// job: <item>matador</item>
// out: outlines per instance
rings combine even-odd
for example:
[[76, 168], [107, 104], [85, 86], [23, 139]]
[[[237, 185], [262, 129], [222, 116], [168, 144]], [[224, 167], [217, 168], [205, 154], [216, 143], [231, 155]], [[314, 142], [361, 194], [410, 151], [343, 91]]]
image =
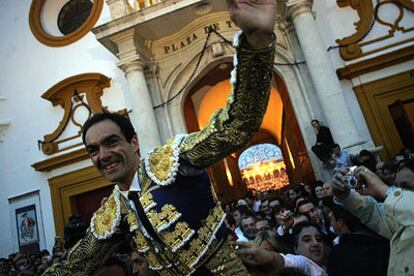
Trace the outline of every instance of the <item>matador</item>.
[[268, 102], [271, 85], [274, 58], [275, 38], [273, 31], [275, 20], [275, 0], [227, 0], [231, 18], [242, 31], [235, 36], [233, 44], [237, 50], [233, 60], [234, 68], [231, 74], [231, 92], [227, 100], [226, 106], [215, 113], [207, 126], [198, 132], [173, 137], [166, 144], [155, 149], [141, 159], [139, 155], [139, 146], [137, 136], [129, 120], [119, 115], [111, 113], [94, 114], [84, 125], [82, 137], [93, 163], [104, 176], [114, 184], [113, 192], [94, 214], [85, 237], [70, 250], [65, 264], [56, 264], [46, 271], [45, 275], [91, 275], [109, 259], [118, 249], [122, 240], [129, 242], [135, 250], [143, 254], [148, 262], [150, 269], [164, 275], [248, 275], [248, 272], [236, 255], [228, 239], [228, 233], [224, 224], [225, 214], [220, 205], [205, 169], [230, 154], [246, 145], [260, 127]]

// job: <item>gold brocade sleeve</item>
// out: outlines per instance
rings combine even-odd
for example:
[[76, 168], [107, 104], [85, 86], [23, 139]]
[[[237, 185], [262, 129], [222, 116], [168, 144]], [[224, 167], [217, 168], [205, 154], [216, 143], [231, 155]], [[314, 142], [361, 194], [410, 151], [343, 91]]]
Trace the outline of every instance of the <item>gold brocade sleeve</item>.
[[194, 165], [201, 168], [206, 167], [213, 164], [247, 144], [258, 130], [262, 122], [264, 114], [267, 108], [271, 85], [275, 48], [275, 38], [271, 47], [261, 50], [251, 50], [242, 34], [237, 52], [235, 68], [235, 84], [233, 85], [232, 92], [228, 98], [225, 108], [218, 111], [212, 118], [208, 126], [198, 132], [192, 133], [185, 138], [180, 146], [180, 157]]
[[116, 236], [109, 239], [103, 240], [99, 240], [88, 230], [86, 236], [81, 240], [69, 251], [66, 264], [59, 263], [54, 265], [45, 271], [44, 275], [52, 275], [56, 276], [65, 275], [70, 275], [83, 276], [94, 275], [95, 271], [108, 261], [109, 259], [119, 247], [120, 243]]

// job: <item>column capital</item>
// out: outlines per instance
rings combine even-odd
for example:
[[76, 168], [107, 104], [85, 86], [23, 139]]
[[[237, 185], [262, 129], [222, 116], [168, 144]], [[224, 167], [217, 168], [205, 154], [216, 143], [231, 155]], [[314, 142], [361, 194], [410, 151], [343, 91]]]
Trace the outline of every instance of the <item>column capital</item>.
[[117, 61], [117, 66], [122, 70], [124, 71], [125, 75], [126, 75], [133, 71], [138, 71], [143, 72], [146, 65], [145, 63], [140, 57], [136, 56], [135, 57], [127, 59], [121, 60], [118, 63]]
[[128, 4], [127, 0], [106, 0], [107, 5], [109, 6], [111, 17], [114, 20], [127, 15], [129, 13], [128, 8]]
[[289, 0], [286, 5], [288, 14], [292, 19], [294, 19], [299, 15], [303, 13], [310, 13], [312, 12], [312, 8], [313, 0]]

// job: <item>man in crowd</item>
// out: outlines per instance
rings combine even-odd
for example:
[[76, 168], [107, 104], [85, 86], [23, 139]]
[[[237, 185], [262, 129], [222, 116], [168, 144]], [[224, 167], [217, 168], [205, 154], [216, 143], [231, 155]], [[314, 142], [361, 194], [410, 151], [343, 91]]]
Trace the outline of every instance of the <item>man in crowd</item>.
[[321, 229], [323, 233], [327, 234], [328, 232], [328, 226], [326, 226], [324, 221], [321, 217], [320, 211], [318, 209], [311, 201], [307, 200], [304, 200], [299, 203], [297, 208], [297, 212], [301, 214], [304, 214], [309, 217], [310, 221], [316, 224]]
[[256, 227], [256, 220], [254, 216], [250, 216], [243, 218], [241, 221], [241, 230], [243, 234], [244, 235], [240, 237], [239, 236], [238, 241], [254, 241], [255, 238], [258, 232], [258, 230]]
[[345, 275], [361, 276], [370, 275], [383, 276], [387, 275], [387, 268], [389, 256], [389, 245], [387, 240], [374, 233], [362, 225], [361, 221], [339, 205], [331, 204], [329, 207], [330, 210], [328, 215], [331, 225], [338, 237], [334, 240], [332, 248], [329, 255], [327, 268], [329, 276], [347, 276]]
[[260, 232], [270, 230], [274, 231], [274, 229], [270, 220], [266, 218], [262, 218], [256, 221], [256, 228], [258, 232]]
[[352, 165], [349, 154], [344, 150], [341, 149], [340, 145], [336, 144], [335, 143], [332, 149], [332, 156], [335, 161], [335, 171], [342, 170], [352, 166]]
[[382, 176], [384, 177], [380, 178], [389, 186], [395, 185], [394, 184], [398, 168], [397, 165], [391, 162], [387, 162], [383, 165], [382, 170]]
[[137, 136], [129, 120], [116, 114], [108, 113], [94, 115], [84, 124], [82, 137], [93, 163], [105, 178], [116, 184], [113, 193], [93, 216], [85, 238], [78, 242], [69, 252], [67, 265], [59, 264], [50, 268], [46, 273], [57, 275], [65, 274], [70, 275], [80, 274], [91, 275], [111, 257], [124, 239], [130, 241], [134, 249], [143, 254], [149, 264], [149, 268], [163, 275], [185, 275], [193, 273], [223, 275], [246, 275], [247, 271], [232, 250], [224, 224], [225, 215], [214, 195], [205, 168], [213, 164], [247, 144], [260, 127], [267, 106], [271, 84], [275, 42], [273, 31], [275, 22], [276, 4], [274, 0], [228, 0], [229, 16], [243, 32], [235, 41], [237, 52], [235, 59], [235, 70], [232, 74], [232, 93], [225, 108], [217, 112], [208, 126], [198, 132], [187, 135], [180, 135], [168, 141], [167, 144], [152, 151], [141, 161], [139, 155], [139, 146]]
[[320, 125], [319, 121], [315, 119], [311, 121], [311, 124], [315, 131], [316, 135], [316, 141], [315, 145], [311, 148], [312, 150], [315, 154], [322, 162], [327, 163], [331, 158], [332, 154], [332, 150], [334, 143], [334, 141], [330, 131], [328, 127]]
[[245, 263], [252, 267], [253, 270], [257, 270], [267, 275], [276, 275], [275, 272], [281, 268], [286, 267], [292, 267], [297, 269], [306, 275], [315, 276], [326, 276], [327, 274], [324, 268], [323, 269], [325, 258], [325, 247], [323, 242], [322, 235], [316, 225], [310, 222], [303, 222], [298, 224], [293, 228], [294, 242], [294, 250], [295, 254], [282, 254], [263, 249], [253, 243], [237, 242], [240, 247], [237, 253]]
[[[335, 175], [333, 180], [334, 188], [335, 200], [341, 204], [370, 228], [384, 237], [390, 240], [390, 256], [388, 266], [388, 275], [408, 275], [414, 273], [414, 264], [412, 260], [414, 259], [414, 210], [413, 206], [414, 198], [414, 161], [410, 160], [404, 164], [396, 176], [395, 185], [390, 187], [383, 182], [376, 174], [364, 167], [359, 167], [354, 171], [359, 181], [366, 186], [364, 193], [368, 194], [364, 196], [353, 190], [345, 180], [343, 174], [339, 173]], [[383, 203], [374, 199], [374, 197], [380, 199]]]
[[332, 197], [334, 195], [333, 192], [332, 185], [331, 181], [329, 181], [325, 182], [322, 186], [323, 192], [323, 196], [324, 198], [328, 197]]

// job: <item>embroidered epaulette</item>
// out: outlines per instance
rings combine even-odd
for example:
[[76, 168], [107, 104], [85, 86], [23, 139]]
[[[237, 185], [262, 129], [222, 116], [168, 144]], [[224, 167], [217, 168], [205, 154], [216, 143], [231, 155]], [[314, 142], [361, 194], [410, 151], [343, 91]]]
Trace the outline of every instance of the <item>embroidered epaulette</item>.
[[115, 233], [116, 229], [120, 222], [121, 218], [121, 212], [120, 195], [119, 188], [116, 184], [113, 192], [100, 208], [95, 212], [91, 220], [90, 228], [93, 235], [98, 239], [106, 239], [111, 237]]
[[162, 186], [166, 186], [171, 184], [175, 181], [179, 166], [180, 143], [184, 139], [186, 135], [178, 135], [173, 139], [168, 140], [164, 146], [157, 148], [149, 153], [145, 158], [144, 162], [145, 166], [145, 170], [148, 176], [157, 184]]

